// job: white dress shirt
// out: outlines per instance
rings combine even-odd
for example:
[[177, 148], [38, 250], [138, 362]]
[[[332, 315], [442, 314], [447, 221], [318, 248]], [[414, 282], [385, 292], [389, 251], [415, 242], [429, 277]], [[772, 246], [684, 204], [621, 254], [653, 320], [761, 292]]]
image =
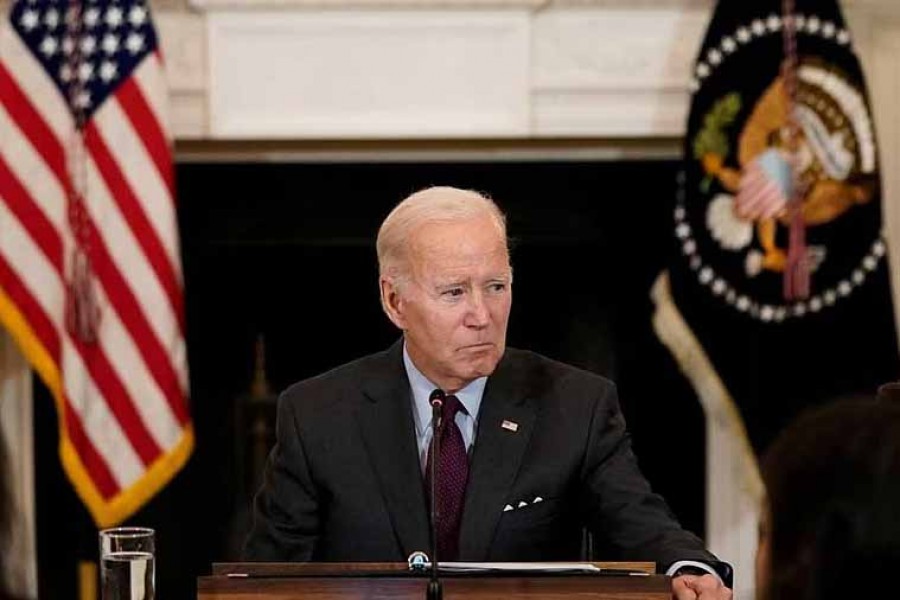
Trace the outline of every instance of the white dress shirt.
[[[429, 399], [432, 392], [439, 387], [430, 381], [414, 366], [404, 343], [403, 352], [403, 359], [410, 385], [413, 404], [413, 414], [421, 466], [423, 471], [427, 462], [427, 454], [432, 435], [432, 409]], [[461, 432], [467, 451], [471, 456], [471, 449], [474, 443], [479, 409], [487, 380], [487, 376], [476, 379], [454, 394], [465, 408], [465, 412], [459, 410], [455, 417], [455, 421]]]

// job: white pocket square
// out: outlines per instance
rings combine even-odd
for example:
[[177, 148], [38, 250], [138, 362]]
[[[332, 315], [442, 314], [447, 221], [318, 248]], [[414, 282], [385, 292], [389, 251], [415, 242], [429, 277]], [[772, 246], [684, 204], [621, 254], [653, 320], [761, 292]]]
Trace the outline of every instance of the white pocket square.
[[535, 496], [530, 502], [525, 500], [521, 500], [513, 504], [506, 504], [503, 509], [503, 512], [507, 512], [512, 511], [532, 505], [540, 503], [544, 501], [544, 498], [540, 496]]

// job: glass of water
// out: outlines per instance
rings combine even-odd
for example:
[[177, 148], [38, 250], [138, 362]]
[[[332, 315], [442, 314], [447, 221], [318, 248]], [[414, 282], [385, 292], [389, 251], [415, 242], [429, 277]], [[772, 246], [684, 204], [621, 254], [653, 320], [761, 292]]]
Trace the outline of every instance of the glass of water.
[[100, 548], [102, 600], [155, 600], [155, 583], [154, 530], [149, 528], [135, 527], [118, 527], [99, 531]]

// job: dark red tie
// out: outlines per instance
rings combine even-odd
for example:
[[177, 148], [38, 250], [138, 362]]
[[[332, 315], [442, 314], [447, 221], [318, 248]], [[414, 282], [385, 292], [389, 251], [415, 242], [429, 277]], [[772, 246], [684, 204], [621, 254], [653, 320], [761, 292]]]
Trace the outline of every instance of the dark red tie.
[[[440, 437], [437, 483], [436, 524], [439, 561], [452, 561], [458, 559], [459, 534], [464, 498], [468, 475], [468, 458], [464, 441], [460, 430], [455, 421], [456, 412], [466, 411], [456, 396], [448, 395], [443, 401], [441, 423], [437, 433]], [[431, 453], [429, 449], [426, 471], [426, 488], [430, 496], [431, 490], [431, 467], [430, 463]]]

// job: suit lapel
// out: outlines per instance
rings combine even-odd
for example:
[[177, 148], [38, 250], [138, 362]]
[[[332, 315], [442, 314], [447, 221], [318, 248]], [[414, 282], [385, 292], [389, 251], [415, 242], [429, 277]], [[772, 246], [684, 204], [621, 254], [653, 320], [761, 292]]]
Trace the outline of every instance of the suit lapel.
[[[534, 426], [536, 407], [526, 396], [520, 381], [521, 374], [517, 373], [508, 352], [488, 381], [480, 410], [477, 435], [472, 456], [460, 536], [460, 559], [471, 561], [486, 560], [503, 507], [518, 470]], [[504, 420], [514, 424], [504, 428]]]
[[364, 383], [364, 393], [367, 399], [362, 403], [357, 414], [359, 427], [378, 479], [390, 517], [404, 557], [416, 550], [428, 551], [430, 535], [412, 413], [409, 384], [402, 362], [402, 340], [390, 348]]

